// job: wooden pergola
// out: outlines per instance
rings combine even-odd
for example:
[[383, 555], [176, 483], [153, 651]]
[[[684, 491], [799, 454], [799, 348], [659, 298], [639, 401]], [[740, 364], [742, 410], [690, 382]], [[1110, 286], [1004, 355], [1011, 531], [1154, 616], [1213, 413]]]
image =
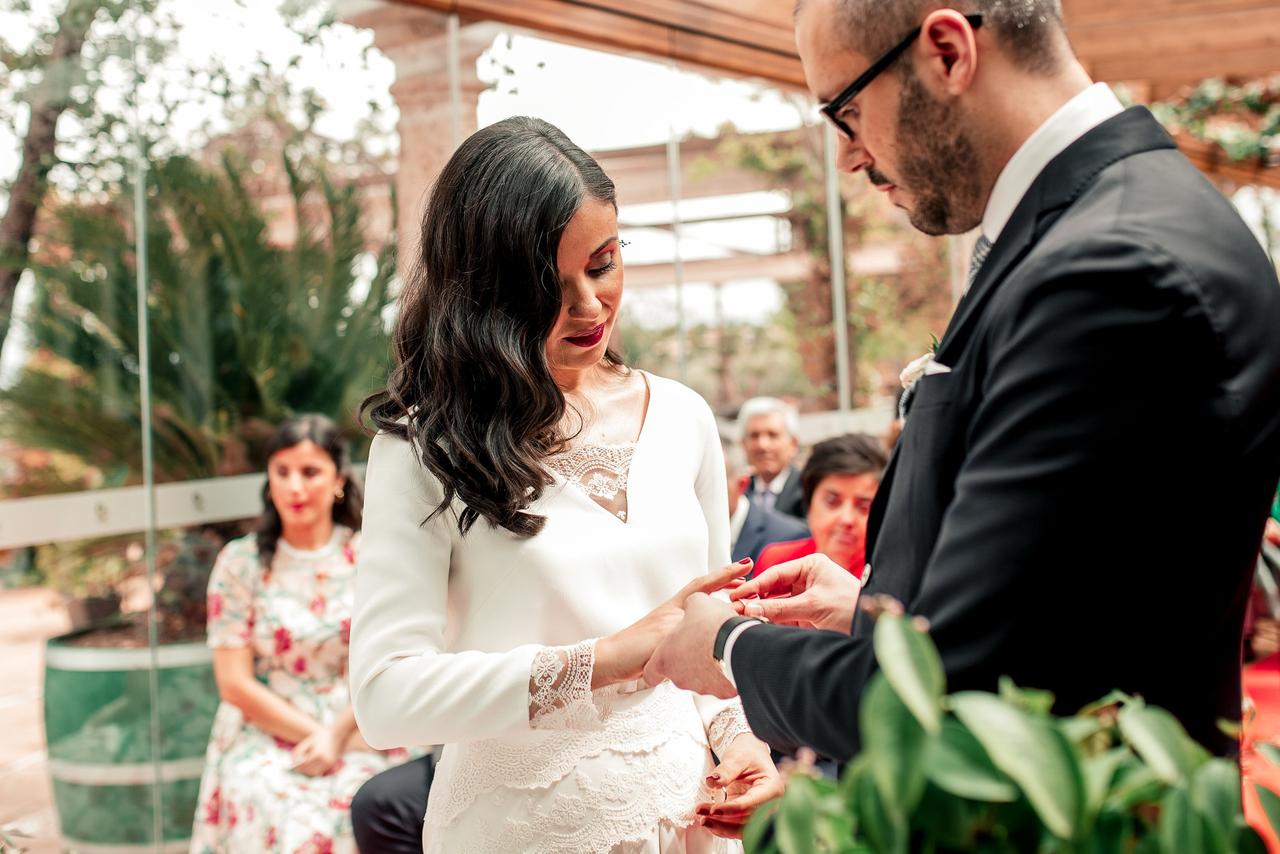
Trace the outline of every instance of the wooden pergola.
[[[457, 15], [464, 20], [499, 22], [601, 47], [665, 58], [732, 74], [762, 79], [784, 87], [803, 88], [804, 81], [792, 35], [792, 0], [565, 0], [403, 0], [421, 7]], [[1095, 79], [1126, 84], [1143, 101], [1166, 97], [1181, 87], [1207, 77], [1254, 78], [1280, 72], [1280, 4], [1270, 0], [1063, 0], [1069, 32], [1080, 60]], [[1226, 180], [1280, 187], [1280, 169], [1252, 168], [1198, 151], [1190, 152], [1201, 168]]]

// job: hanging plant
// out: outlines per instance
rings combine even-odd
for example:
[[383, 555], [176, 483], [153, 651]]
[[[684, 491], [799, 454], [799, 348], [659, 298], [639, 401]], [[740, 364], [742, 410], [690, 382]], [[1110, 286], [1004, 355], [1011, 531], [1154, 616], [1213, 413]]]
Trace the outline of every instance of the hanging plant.
[[1255, 162], [1265, 167], [1280, 166], [1280, 75], [1243, 84], [1232, 84], [1219, 79], [1204, 80], [1179, 99], [1153, 103], [1150, 108], [1164, 126], [1175, 136], [1180, 134], [1218, 146], [1227, 160], [1233, 162]]

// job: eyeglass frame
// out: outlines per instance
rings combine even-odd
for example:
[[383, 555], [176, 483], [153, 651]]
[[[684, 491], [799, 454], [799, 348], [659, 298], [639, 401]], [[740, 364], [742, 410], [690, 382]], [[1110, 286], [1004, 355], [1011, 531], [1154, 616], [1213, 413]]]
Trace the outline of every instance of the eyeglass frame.
[[[850, 140], [856, 139], [856, 135], [837, 114], [847, 103], [859, 94], [877, 77], [893, 63], [920, 35], [923, 29], [922, 25], [916, 27], [894, 46], [877, 59], [859, 76], [828, 103], [819, 107], [819, 112]], [[983, 14], [964, 15], [965, 19], [973, 29], [981, 28], [983, 21]]]

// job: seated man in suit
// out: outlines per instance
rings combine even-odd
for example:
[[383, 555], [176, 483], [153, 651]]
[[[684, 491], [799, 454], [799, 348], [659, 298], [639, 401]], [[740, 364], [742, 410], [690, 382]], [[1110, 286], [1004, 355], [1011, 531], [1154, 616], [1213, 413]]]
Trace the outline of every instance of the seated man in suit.
[[725, 456], [728, 492], [732, 561], [738, 562], [747, 557], [757, 564], [763, 549], [775, 543], [800, 539], [808, 536], [808, 530], [802, 522], [792, 517], [768, 510], [746, 495], [748, 479], [740, 450], [727, 441], [722, 441]]
[[416, 760], [396, 766], [369, 779], [356, 793], [350, 807], [354, 836], [361, 854], [420, 854], [423, 850], [423, 832], [425, 809], [434, 772], [435, 754], [429, 753]]
[[740, 410], [737, 421], [743, 449], [754, 472], [746, 493], [763, 508], [803, 520], [805, 513], [798, 471], [794, 464], [799, 448], [799, 416], [795, 408], [776, 398], [759, 397], [746, 401]]

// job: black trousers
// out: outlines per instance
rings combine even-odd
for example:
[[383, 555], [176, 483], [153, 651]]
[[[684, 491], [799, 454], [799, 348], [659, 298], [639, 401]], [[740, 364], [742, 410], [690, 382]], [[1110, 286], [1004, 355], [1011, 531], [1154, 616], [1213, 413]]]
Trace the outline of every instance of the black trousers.
[[434, 768], [434, 757], [429, 754], [421, 758], [389, 769], [371, 778], [358, 790], [350, 806], [355, 840], [361, 854], [423, 854], [422, 839], [424, 816]]

